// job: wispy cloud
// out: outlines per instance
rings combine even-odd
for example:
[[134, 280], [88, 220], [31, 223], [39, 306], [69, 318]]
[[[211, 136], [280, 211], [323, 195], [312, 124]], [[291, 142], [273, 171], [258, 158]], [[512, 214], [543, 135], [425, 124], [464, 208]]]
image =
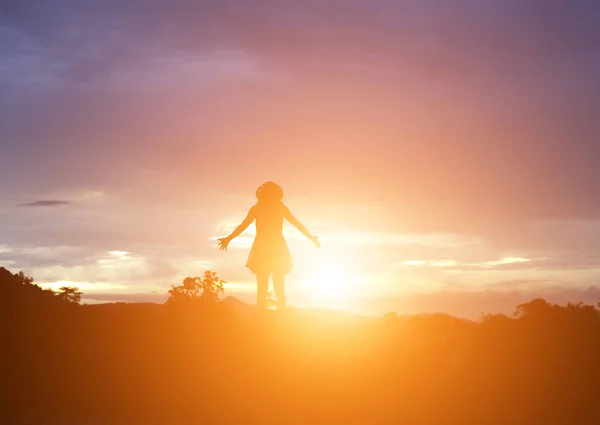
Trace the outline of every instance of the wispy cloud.
[[71, 203], [70, 201], [62, 200], [38, 200], [20, 205], [23, 207], [54, 207], [59, 206], [70, 205]]

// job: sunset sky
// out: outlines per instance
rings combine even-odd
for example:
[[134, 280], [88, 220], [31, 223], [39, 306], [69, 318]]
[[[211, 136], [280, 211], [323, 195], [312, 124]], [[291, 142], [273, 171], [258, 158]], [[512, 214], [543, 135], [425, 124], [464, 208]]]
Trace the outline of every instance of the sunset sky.
[[323, 243], [319, 251], [294, 228], [285, 227], [295, 267], [287, 279], [288, 302], [295, 306], [324, 306], [371, 314], [441, 310], [471, 316], [490, 311], [512, 312], [516, 304], [540, 293], [550, 300], [600, 302], [600, 6], [598, 0], [389, 0], [279, 1], [3, 0], [0, 6], [0, 265], [14, 272], [22, 270], [47, 286], [77, 285], [85, 292], [85, 301], [164, 301], [167, 289], [184, 277], [214, 270], [227, 282], [226, 293], [253, 302], [256, 288], [252, 275], [244, 266], [252, 236], [251, 230], [220, 252], [215, 239], [232, 231], [255, 201], [255, 188], [268, 179], [284, 187], [286, 205]]

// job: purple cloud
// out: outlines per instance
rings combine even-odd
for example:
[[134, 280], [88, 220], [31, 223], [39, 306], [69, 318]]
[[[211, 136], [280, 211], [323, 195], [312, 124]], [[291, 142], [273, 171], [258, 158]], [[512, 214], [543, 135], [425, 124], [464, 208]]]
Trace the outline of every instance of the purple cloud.
[[29, 207], [49, 207], [62, 206], [71, 204], [71, 202], [62, 200], [38, 200], [29, 203], [23, 204], [20, 206]]

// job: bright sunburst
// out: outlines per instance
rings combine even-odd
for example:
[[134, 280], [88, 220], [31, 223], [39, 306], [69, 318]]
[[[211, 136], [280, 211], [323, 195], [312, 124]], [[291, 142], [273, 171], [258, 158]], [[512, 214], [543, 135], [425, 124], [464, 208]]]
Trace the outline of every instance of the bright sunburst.
[[346, 308], [350, 307], [350, 299], [355, 297], [360, 288], [361, 278], [356, 272], [356, 262], [352, 261], [345, 250], [334, 247], [330, 247], [322, 250], [309, 269], [304, 273], [303, 284], [309, 291], [311, 304], [329, 307], [333, 307]]

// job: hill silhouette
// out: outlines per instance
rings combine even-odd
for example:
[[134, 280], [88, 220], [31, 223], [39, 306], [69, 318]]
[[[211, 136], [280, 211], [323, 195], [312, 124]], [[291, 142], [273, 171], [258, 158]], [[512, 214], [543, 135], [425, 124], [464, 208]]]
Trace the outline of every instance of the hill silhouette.
[[391, 313], [379, 318], [368, 318], [335, 312], [296, 310], [284, 315], [272, 310], [260, 315], [253, 307], [234, 298], [200, 303], [124, 303], [77, 305], [40, 288], [28, 277], [0, 269], [0, 291], [2, 334], [2, 424], [190, 424], [398, 424], [600, 424], [600, 313], [594, 306], [579, 304], [556, 305], [537, 299], [516, 307], [516, 316], [486, 315], [478, 323], [443, 314], [401, 316]]

